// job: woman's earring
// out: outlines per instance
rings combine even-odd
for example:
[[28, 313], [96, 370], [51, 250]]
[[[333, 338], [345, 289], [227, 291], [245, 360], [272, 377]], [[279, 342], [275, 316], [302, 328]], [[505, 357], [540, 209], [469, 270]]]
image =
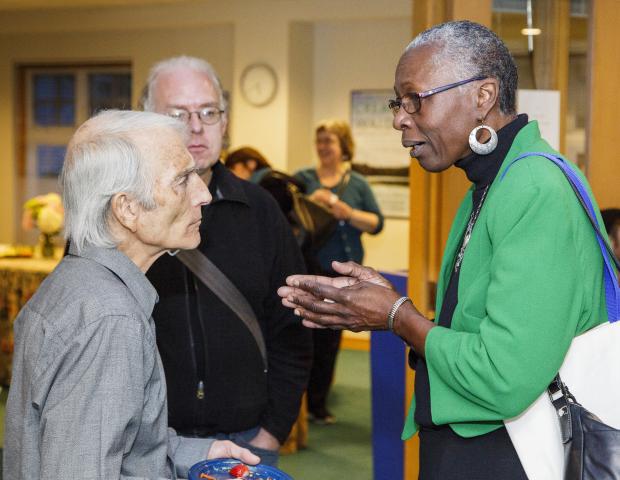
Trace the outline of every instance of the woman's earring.
[[[486, 125], [482, 124], [472, 130], [469, 136], [469, 144], [472, 151], [480, 155], [487, 155], [494, 151], [497, 146], [498, 142], [498, 137], [496, 131], [492, 128]], [[480, 129], [484, 129], [488, 131], [490, 135], [490, 139], [485, 143], [480, 143], [477, 138], [477, 134]]]

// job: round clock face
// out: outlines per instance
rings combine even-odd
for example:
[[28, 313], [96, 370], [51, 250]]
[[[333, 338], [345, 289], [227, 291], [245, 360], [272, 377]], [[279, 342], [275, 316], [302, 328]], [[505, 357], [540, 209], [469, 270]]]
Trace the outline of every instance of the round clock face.
[[273, 68], [267, 64], [261, 63], [256, 63], [246, 67], [242, 73], [240, 82], [241, 92], [246, 101], [254, 106], [264, 106], [270, 103], [274, 99], [277, 92], [277, 77]]

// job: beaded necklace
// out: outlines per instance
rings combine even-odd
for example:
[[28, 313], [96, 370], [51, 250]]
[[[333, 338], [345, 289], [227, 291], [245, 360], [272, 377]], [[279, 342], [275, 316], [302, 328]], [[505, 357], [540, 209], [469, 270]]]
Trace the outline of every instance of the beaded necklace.
[[465, 251], [471, 237], [472, 231], [480, 213], [483, 204], [490, 186], [491, 185], [487, 185], [484, 190], [481, 198], [476, 210], [471, 213], [464, 235], [462, 244], [458, 253], [455, 264], [454, 270], [455, 274], [459, 269], [462, 262]]

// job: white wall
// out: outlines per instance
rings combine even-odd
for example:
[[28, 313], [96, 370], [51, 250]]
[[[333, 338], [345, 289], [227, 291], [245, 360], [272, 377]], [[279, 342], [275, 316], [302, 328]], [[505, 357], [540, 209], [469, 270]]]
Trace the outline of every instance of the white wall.
[[314, 149], [314, 142], [313, 133], [314, 119], [313, 115], [315, 86], [314, 77], [314, 51], [315, 45], [314, 24], [307, 22], [294, 22], [290, 25], [289, 48], [289, 103], [287, 161], [285, 166], [289, 172], [294, 172], [308, 165], [311, 153]]
[[[328, 21], [315, 23], [314, 64], [314, 125], [324, 118], [337, 118], [350, 119], [350, 90], [363, 89], [392, 89], [394, 82], [394, 70], [401, 53], [411, 38], [411, 24], [409, 16], [395, 19], [371, 20]], [[376, 236], [364, 235], [363, 242], [366, 254], [364, 263], [383, 270], [408, 269], [409, 220], [387, 218], [383, 232]], [[400, 142], [400, 135], [394, 130], [394, 142]], [[408, 152], [403, 147], [403, 156], [408, 158]]]

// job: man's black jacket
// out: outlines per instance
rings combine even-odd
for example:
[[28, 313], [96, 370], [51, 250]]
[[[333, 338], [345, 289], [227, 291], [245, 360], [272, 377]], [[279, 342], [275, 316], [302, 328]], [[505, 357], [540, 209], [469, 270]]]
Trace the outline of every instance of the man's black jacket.
[[265, 428], [282, 443], [286, 438], [298, 412], [301, 396], [306, 387], [312, 350], [310, 333], [291, 312], [283, 306], [276, 292], [288, 275], [304, 271], [303, 261], [292, 232], [274, 199], [260, 187], [238, 179], [219, 162], [213, 168], [213, 177], [208, 187], [214, 199], [210, 205], [203, 207], [200, 250], [224, 272], [250, 303], [259, 321], [267, 345], [269, 368], [265, 375], [260, 352], [252, 335], [239, 318], [176, 258], [165, 255], [158, 259], [148, 272], [148, 277], [158, 291], [159, 301], [153, 313], [156, 325], [157, 342], [165, 370], [168, 390], [169, 424], [181, 434], [207, 436], [246, 430], [258, 426]]

